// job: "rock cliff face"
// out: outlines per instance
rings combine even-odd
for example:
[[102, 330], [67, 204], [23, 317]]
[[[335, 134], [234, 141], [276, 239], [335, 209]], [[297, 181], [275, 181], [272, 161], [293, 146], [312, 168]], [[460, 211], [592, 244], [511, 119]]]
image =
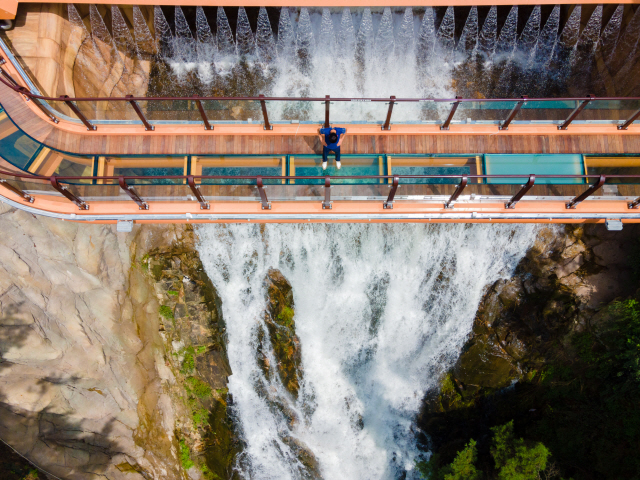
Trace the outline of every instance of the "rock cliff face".
[[[497, 400], [517, 382], [527, 383], [538, 377], [549, 362], [571, 351], [569, 339], [572, 333], [582, 331], [586, 325], [600, 321], [606, 310], [604, 306], [618, 297], [626, 297], [635, 293], [637, 282], [632, 281], [633, 269], [628, 257], [636, 249], [639, 230], [636, 225], [626, 225], [624, 232], [607, 232], [603, 225], [560, 227], [542, 230], [535, 245], [521, 261], [512, 279], [498, 281], [489, 288], [478, 310], [472, 333], [455, 366], [443, 377], [440, 390], [428, 393], [418, 424], [431, 437], [431, 447], [449, 458], [462, 448], [468, 437], [481, 438], [487, 434], [489, 419], [496, 416]], [[515, 391], [512, 403], [523, 402]]]
[[[184, 226], [136, 226], [131, 234], [115, 233], [115, 226], [83, 225], [36, 217], [0, 204], [0, 369], [0, 437], [38, 467], [56, 477], [68, 479], [141, 479], [228, 478], [227, 467], [233, 459], [231, 425], [226, 410], [226, 378], [230, 374], [226, 360], [222, 320], [218, 313], [219, 301], [196, 256], [191, 230]], [[223, 465], [216, 473], [206, 465]], [[225, 457], [226, 463], [218, 461], [216, 455]]]

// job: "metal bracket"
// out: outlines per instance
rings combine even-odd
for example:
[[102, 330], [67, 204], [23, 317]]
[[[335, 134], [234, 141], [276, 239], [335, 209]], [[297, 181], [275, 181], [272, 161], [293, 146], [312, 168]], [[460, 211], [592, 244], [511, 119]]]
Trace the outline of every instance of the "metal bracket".
[[210, 210], [210, 204], [204, 197], [200, 191], [200, 186], [195, 184], [194, 175], [187, 175], [187, 182], [192, 192], [199, 202], [200, 204], [200, 208]]
[[396, 192], [398, 188], [399, 181], [399, 177], [398, 176], [394, 176], [392, 185], [390, 185], [391, 189], [387, 199], [383, 204], [383, 208], [386, 209], [393, 209], [393, 203]]
[[557, 130], [566, 130], [571, 123], [581, 112], [590, 102], [596, 98], [594, 95], [589, 95], [588, 99], [582, 101], [573, 111], [569, 116], [562, 124], [557, 126]]
[[213, 130], [214, 128], [210, 123], [207, 116], [202, 104], [201, 100], [199, 98], [195, 98], [194, 101], [199, 111], [204, 124], [205, 130]]
[[449, 209], [454, 208], [454, 202], [460, 195], [466, 186], [468, 181], [468, 176], [462, 176], [461, 181], [458, 185], [455, 191], [444, 205], [444, 208]]
[[386, 119], [381, 129], [384, 131], [389, 131], [390, 129], [390, 122], [394, 105], [396, 97], [391, 95], [390, 99], [389, 106]]
[[511, 111], [509, 115], [505, 121], [500, 124], [499, 130], [508, 130], [508, 127], [515, 117], [521, 108], [529, 98], [526, 96], [522, 96], [522, 100], [518, 101]]
[[266, 102], [264, 99], [264, 95], [259, 95], [260, 99], [261, 98], [260, 102], [263, 116], [264, 124], [263, 129], [266, 130], [273, 130], [273, 126], [271, 125], [269, 121], [268, 114], [266, 106]]
[[75, 103], [69, 100], [70, 97], [68, 95], [64, 95], [59, 98], [74, 112], [74, 113], [82, 122], [86, 126], [88, 131], [94, 131], [98, 128], [90, 122], [86, 117], [79, 109]]
[[332, 209], [332, 203], [330, 197], [330, 190], [331, 186], [330, 181], [330, 177], [326, 175], [325, 180], [325, 184], [324, 188], [325, 192], [324, 200], [322, 203], [322, 208], [325, 209]]
[[523, 185], [520, 191], [515, 195], [507, 202], [505, 204], [505, 209], [514, 209], [517, 202], [521, 200], [524, 195], [534, 186], [535, 182], [535, 175], [530, 175], [527, 184]]
[[81, 199], [68, 190], [68, 186], [64, 186], [60, 185], [55, 175], [50, 177], [50, 182], [53, 188], [55, 189], [64, 196], [78, 206], [79, 210], [89, 210], [89, 205]]
[[1, 185], [15, 194], [21, 197], [30, 203], [33, 203], [35, 200], [35, 198], [21, 190], [8, 183], [9, 182], [5, 179], [0, 179], [0, 185]]
[[589, 187], [586, 191], [581, 194], [573, 199], [565, 205], [567, 209], [575, 209], [577, 205], [594, 193], [604, 185], [606, 178], [604, 175], [600, 175], [597, 182]]
[[134, 202], [138, 205], [140, 210], [148, 210], [149, 208], [148, 203], [141, 199], [141, 198], [138, 194], [133, 186], [128, 186], [123, 176], [120, 176], [118, 179], [121, 189], [125, 191]]
[[126, 95], [125, 99], [126, 98], [130, 99], [129, 102], [133, 108], [144, 125], [146, 131], [154, 131], [155, 127], [149, 123], [146, 117], [135, 100], [132, 101], [133, 95]]
[[458, 107], [461, 102], [459, 100], [463, 98], [459, 96], [456, 96], [456, 101], [452, 102], [452, 107], [448, 116], [444, 123], [440, 126], [440, 130], [449, 130], [449, 126], [455, 114]]
[[268, 201], [266, 193], [264, 189], [262, 178], [262, 177], [258, 176], [256, 180], [257, 180], [257, 186], [261, 200], [262, 208], [263, 210], [267, 209], [271, 210], [271, 203]]

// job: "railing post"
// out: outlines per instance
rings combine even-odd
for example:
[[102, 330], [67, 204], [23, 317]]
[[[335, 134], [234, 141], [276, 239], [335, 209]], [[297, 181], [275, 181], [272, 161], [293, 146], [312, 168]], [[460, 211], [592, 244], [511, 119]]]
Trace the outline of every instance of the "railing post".
[[521, 200], [526, 193], [534, 186], [535, 182], [535, 175], [530, 175], [528, 180], [526, 184], [522, 186], [522, 187], [509, 201], [505, 203], [505, 209], [514, 209], [517, 202]]
[[263, 210], [267, 209], [271, 210], [271, 204], [268, 200], [264, 188], [263, 184], [262, 177], [258, 176], [257, 179], [257, 187], [259, 191], [260, 196]]
[[453, 203], [460, 195], [466, 186], [468, 181], [468, 180], [467, 176], [462, 176], [461, 181], [458, 185], [455, 191], [444, 205], [445, 208], [449, 209], [454, 207]]
[[383, 208], [386, 209], [393, 209], [393, 203], [396, 192], [398, 188], [399, 182], [399, 178], [398, 176], [394, 176], [392, 185], [390, 186], [391, 188], [390, 192], [387, 199], [383, 204]]
[[592, 185], [584, 192], [580, 195], [576, 197], [566, 204], [566, 209], [575, 209], [577, 205], [594, 193], [604, 185], [606, 178], [604, 175], [600, 175], [597, 182]]
[[[14, 78], [7, 72], [4, 69], [0, 68], [0, 72], [4, 78], [16, 87], [20, 87], [20, 86]], [[3, 65], [7, 62], [3, 59], [5, 58], [0, 57], [0, 65]]]
[[76, 204], [80, 210], [89, 210], [89, 205], [81, 199], [69, 191], [68, 186], [64, 186], [60, 185], [58, 181], [56, 175], [50, 177], [50, 182], [53, 188], [55, 189], [69, 200]]
[[386, 119], [384, 125], [382, 126], [382, 130], [390, 130], [390, 122], [395, 101], [396, 97], [391, 95], [390, 99], [389, 106]]
[[98, 130], [96, 126], [92, 124], [73, 102], [68, 99], [71, 98], [67, 95], [62, 95], [60, 98], [74, 113], [82, 122], [87, 128], [87, 130], [93, 131]]
[[452, 107], [447, 118], [444, 123], [440, 126], [440, 130], [449, 130], [449, 126], [451, 122], [460, 103], [459, 99], [463, 98], [459, 96], [456, 96], [456, 101], [452, 102]]
[[511, 111], [506, 120], [499, 125], [499, 130], [508, 130], [508, 126], [513, 120], [521, 108], [528, 99], [528, 96], [522, 96], [522, 100], [518, 101]]
[[266, 130], [272, 130], [273, 128], [269, 121], [268, 116], [268, 114], [266, 106], [266, 102], [264, 99], [264, 95], [259, 95], [262, 112], [264, 121], [264, 125], [263, 129]]
[[130, 197], [139, 207], [139, 209], [144, 210], [148, 210], [149, 206], [147, 202], [143, 201], [137, 193], [134, 187], [127, 185], [123, 176], [119, 176], [118, 180], [120, 185], [121, 189], [125, 191]]
[[19, 189], [8, 183], [6, 179], [0, 179], [0, 185], [14, 193], [30, 203], [33, 203], [35, 200], [35, 198], [31, 196]]
[[207, 116], [202, 104], [201, 100], [198, 98], [194, 98], [194, 101], [200, 113], [201, 117], [203, 121], [205, 130], [213, 130], [214, 128], [210, 123]]
[[200, 204], [200, 208], [210, 210], [210, 204], [204, 197], [200, 191], [200, 186], [195, 184], [194, 175], [187, 175], [187, 182], [192, 192], [199, 202]]
[[571, 123], [590, 102], [596, 98], [594, 95], [589, 95], [588, 99], [584, 100], [578, 105], [564, 122], [560, 125], [557, 126], [558, 130], [566, 130]]
[[326, 94], [325, 99], [325, 117], [324, 128], [329, 128], [330, 126], [330, 96]]
[[325, 194], [324, 196], [324, 200], [322, 203], [322, 208], [325, 209], [332, 209], [332, 204], [330, 196], [330, 190], [331, 186], [330, 181], [330, 177], [326, 175], [325, 179], [325, 183], [324, 190]]
[[631, 117], [622, 124], [618, 125], [617, 128], [619, 130], [627, 130], [630, 125], [637, 119], [640, 117], [640, 109], [638, 109]]
[[144, 114], [135, 100], [131, 100], [133, 97], [133, 95], [126, 95], [125, 99], [126, 98], [130, 99], [129, 102], [133, 108], [144, 125], [146, 131], [150, 131], [148, 130], [154, 131], [155, 127], [149, 123]]

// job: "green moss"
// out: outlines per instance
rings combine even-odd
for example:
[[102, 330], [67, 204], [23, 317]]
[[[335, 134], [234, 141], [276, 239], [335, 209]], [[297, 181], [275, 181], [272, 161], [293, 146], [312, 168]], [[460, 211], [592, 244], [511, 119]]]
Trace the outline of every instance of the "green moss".
[[179, 293], [176, 291], [172, 290], [168, 290], [167, 293], [168, 295], [173, 296], [179, 296]]
[[187, 470], [194, 466], [194, 462], [190, 459], [190, 450], [184, 439], [180, 439], [179, 444], [179, 450], [181, 463], [184, 469]]
[[159, 310], [159, 314], [164, 318], [169, 320], [173, 320], [174, 319], [174, 315], [172, 310], [171, 307], [165, 305], [161, 305]]
[[197, 408], [192, 414], [193, 421], [196, 428], [202, 427], [203, 428], [209, 425], [208, 419], [209, 413], [207, 409], [203, 408]]
[[206, 352], [207, 351], [207, 347], [205, 346], [198, 346], [196, 350], [197, 355], [200, 355]]
[[[195, 371], [195, 353], [192, 351], [188, 351], [184, 354], [184, 358], [182, 364], [181, 373], [185, 374], [189, 374]], [[190, 346], [191, 350], [194, 349]]]
[[208, 398], [212, 396], [212, 390], [210, 386], [196, 377], [189, 377], [186, 381], [193, 395], [200, 399], [204, 399]]
[[293, 324], [294, 310], [288, 306], [284, 306], [281, 311], [278, 315], [277, 318], [280, 324], [288, 328], [291, 328]]

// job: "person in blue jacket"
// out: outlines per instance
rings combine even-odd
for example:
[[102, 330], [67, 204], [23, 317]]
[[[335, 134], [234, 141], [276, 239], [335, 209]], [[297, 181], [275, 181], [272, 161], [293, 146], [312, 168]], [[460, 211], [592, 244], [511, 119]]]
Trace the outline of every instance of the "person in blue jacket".
[[328, 156], [330, 152], [334, 152], [335, 154], [337, 168], [341, 169], [340, 152], [340, 148], [343, 140], [347, 132], [346, 128], [340, 128], [330, 127], [328, 128], [323, 128], [319, 129], [320, 139], [323, 145], [323, 160], [322, 167], [324, 171], [327, 168]]

